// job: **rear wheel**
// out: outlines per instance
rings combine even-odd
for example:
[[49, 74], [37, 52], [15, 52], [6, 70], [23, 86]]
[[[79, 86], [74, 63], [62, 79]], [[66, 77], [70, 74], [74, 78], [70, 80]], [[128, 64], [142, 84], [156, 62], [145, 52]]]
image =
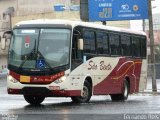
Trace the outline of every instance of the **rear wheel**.
[[127, 80], [125, 80], [123, 86], [123, 93], [121, 94], [112, 94], [110, 95], [113, 102], [114, 101], [120, 101], [118, 100], [124, 101], [128, 99], [129, 89], [129, 84]]
[[89, 102], [90, 99], [92, 94], [92, 90], [91, 86], [89, 82], [85, 81], [83, 88], [83, 92], [82, 96], [75, 96], [71, 97], [72, 101], [76, 103], [84, 103]]
[[43, 96], [34, 96], [28, 95], [24, 95], [24, 99], [29, 103], [32, 105], [38, 105], [42, 103], [44, 101], [45, 97]]

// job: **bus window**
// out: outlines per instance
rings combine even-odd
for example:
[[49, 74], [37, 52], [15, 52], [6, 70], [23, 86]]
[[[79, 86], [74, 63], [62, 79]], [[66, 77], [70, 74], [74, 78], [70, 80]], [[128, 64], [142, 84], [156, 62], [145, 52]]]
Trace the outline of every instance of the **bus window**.
[[108, 39], [107, 34], [102, 32], [98, 32], [97, 35], [97, 53], [100, 54], [109, 54], [108, 45]]
[[84, 53], [90, 53], [95, 54], [95, 36], [93, 31], [85, 31], [84, 34]]
[[146, 43], [146, 38], [141, 38], [141, 57], [146, 58], [146, 46], [147, 48]]
[[110, 34], [109, 36], [110, 50], [111, 55], [120, 55], [120, 49], [119, 44], [120, 46], [119, 41], [119, 35], [114, 34]]
[[137, 37], [133, 37], [132, 40], [132, 53], [133, 57], [140, 57], [140, 46], [141, 48], [140, 43], [140, 39]]
[[130, 45], [131, 47], [131, 41], [129, 36], [123, 35], [121, 37], [121, 50], [122, 56], [131, 56], [131, 50]]
[[80, 31], [75, 29], [73, 33], [72, 48], [72, 60], [71, 69], [73, 70], [74, 69], [81, 64], [82, 64], [82, 60], [83, 52], [82, 50], [78, 50], [78, 40], [81, 36], [81, 35]]

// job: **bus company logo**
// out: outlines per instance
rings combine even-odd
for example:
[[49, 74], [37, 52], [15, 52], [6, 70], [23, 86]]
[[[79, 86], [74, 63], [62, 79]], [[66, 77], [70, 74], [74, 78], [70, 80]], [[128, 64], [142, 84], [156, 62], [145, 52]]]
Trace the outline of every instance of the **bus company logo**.
[[129, 5], [127, 4], [125, 4], [121, 6], [121, 9], [124, 10], [129, 10]]
[[130, 12], [131, 12], [130, 7], [128, 4], [125, 4], [121, 5], [121, 8], [119, 12], [122, 13], [126, 13], [127, 11], [127, 13]]
[[138, 11], [139, 9], [138, 5], [134, 5], [133, 8], [134, 11]]
[[111, 70], [112, 68], [113, 67], [109, 64], [106, 65], [104, 61], [100, 61], [100, 63], [98, 65], [94, 62], [91, 60], [90, 62], [89, 60], [89, 65], [88, 70], [99, 70], [97, 69], [102, 70]]

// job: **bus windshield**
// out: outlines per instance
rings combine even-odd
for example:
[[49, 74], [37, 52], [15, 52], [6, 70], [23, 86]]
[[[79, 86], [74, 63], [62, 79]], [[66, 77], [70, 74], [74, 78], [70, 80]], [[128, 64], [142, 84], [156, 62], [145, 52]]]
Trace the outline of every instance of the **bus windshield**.
[[[69, 29], [14, 29], [13, 32], [12, 38], [9, 50], [9, 61], [8, 59], [9, 65], [15, 66], [19, 68], [30, 68], [34, 69], [43, 68], [52, 68], [61, 66], [69, 64], [69, 59], [70, 31]], [[43, 61], [41, 66], [37, 65], [37, 61]]]

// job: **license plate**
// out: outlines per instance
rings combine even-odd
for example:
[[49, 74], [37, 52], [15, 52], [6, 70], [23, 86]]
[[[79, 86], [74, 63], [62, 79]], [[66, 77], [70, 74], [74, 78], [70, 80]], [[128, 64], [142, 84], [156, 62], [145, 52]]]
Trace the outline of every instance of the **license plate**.
[[22, 82], [29, 83], [30, 81], [30, 76], [20, 76], [20, 82]]

